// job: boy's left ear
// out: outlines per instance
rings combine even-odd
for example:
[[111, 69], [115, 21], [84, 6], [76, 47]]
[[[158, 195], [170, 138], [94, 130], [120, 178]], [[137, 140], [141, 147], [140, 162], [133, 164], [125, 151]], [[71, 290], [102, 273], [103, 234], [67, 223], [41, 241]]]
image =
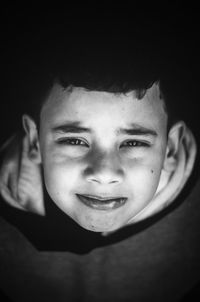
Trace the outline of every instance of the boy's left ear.
[[22, 121], [23, 127], [25, 131], [28, 138], [28, 148], [27, 152], [30, 159], [37, 164], [40, 164], [41, 162], [41, 158], [39, 142], [38, 133], [37, 127], [35, 121], [28, 115], [24, 114], [22, 117]]
[[171, 172], [175, 170], [177, 165], [178, 155], [179, 150], [181, 142], [184, 135], [185, 129], [185, 123], [182, 121], [180, 121], [178, 122], [172, 126], [168, 134], [167, 148], [166, 151], [163, 167], [164, 170], [168, 172]]

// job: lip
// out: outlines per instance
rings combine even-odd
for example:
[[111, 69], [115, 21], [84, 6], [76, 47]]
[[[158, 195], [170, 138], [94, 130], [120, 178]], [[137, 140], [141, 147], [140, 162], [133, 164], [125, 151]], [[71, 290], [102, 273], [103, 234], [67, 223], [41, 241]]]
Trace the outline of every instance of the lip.
[[124, 197], [115, 197], [111, 196], [107, 197], [98, 196], [81, 194], [76, 194], [76, 195], [81, 202], [87, 206], [94, 209], [101, 210], [105, 210], [103, 211], [117, 209], [125, 204], [128, 198]]

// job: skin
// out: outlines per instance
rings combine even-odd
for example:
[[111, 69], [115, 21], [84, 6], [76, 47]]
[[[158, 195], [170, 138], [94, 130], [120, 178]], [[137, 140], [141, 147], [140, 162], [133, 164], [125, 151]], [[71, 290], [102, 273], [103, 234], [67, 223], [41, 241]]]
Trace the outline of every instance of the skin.
[[[167, 115], [164, 109], [163, 102], [160, 98], [158, 85], [154, 84], [147, 92], [142, 100], [138, 100], [133, 92], [125, 94], [117, 94], [94, 91], [88, 91], [83, 88], [75, 87], [72, 91], [62, 88], [59, 84], [55, 84], [49, 96], [42, 109], [40, 119], [39, 143], [41, 159], [44, 172], [44, 180], [48, 193], [57, 206], [85, 229], [98, 232], [107, 232], [116, 230], [126, 225], [132, 218], [149, 204], [153, 197], [159, 184], [161, 172], [163, 168], [167, 146]], [[116, 209], [102, 210], [90, 208], [81, 202], [76, 193], [102, 197], [126, 197], [127, 201], [124, 205]], [[79, 122], [81, 127], [91, 130], [82, 133], [66, 132], [58, 126], [71, 122]], [[125, 133], [119, 129], [137, 128], [141, 126], [151, 132], [155, 132], [156, 135], [141, 133]]]

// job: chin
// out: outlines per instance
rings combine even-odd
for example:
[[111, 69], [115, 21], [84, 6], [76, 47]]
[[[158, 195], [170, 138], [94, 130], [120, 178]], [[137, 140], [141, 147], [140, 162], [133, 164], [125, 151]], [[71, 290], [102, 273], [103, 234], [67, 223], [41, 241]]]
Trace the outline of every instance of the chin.
[[116, 225], [116, 224], [111, 222], [111, 221], [104, 220], [98, 221], [94, 221], [89, 219], [86, 221], [76, 221], [81, 227], [87, 230], [95, 232], [109, 232], [114, 231], [122, 227], [123, 226]]

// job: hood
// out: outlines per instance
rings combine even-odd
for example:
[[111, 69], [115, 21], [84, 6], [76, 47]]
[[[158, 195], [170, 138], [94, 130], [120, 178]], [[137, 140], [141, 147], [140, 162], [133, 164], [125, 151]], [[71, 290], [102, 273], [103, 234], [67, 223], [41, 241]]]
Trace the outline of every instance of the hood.
[[[45, 211], [43, 193], [43, 183], [41, 165], [35, 163], [29, 158], [28, 153], [29, 149], [28, 138], [26, 135], [18, 134], [13, 136], [4, 144], [0, 150], [1, 161], [0, 174], [0, 193], [4, 200], [11, 206], [20, 209], [20, 210], [33, 212], [39, 215], [45, 215]], [[191, 131], [185, 126], [185, 131], [178, 150], [175, 170], [169, 173], [163, 171], [161, 179], [156, 194], [149, 204], [140, 212], [127, 223], [129, 224], [134, 223], [153, 215], [165, 208], [173, 202], [182, 190], [191, 174], [194, 166], [197, 150], [195, 139]]]
[[11, 206], [17, 208], [21, 210], [33, 212], [40, 215], [45, 215], [45, 212], [43, 196], [43, 186], [41, 166], [36, 164], [29, 158], [28, 153], [29, 144], [28, 143], [28, 136], [20, 134], [13, 135], [8, 141], [7, 140], [0, 150], [1, 165], [0, 170], [0, 193], [4, 200]]

